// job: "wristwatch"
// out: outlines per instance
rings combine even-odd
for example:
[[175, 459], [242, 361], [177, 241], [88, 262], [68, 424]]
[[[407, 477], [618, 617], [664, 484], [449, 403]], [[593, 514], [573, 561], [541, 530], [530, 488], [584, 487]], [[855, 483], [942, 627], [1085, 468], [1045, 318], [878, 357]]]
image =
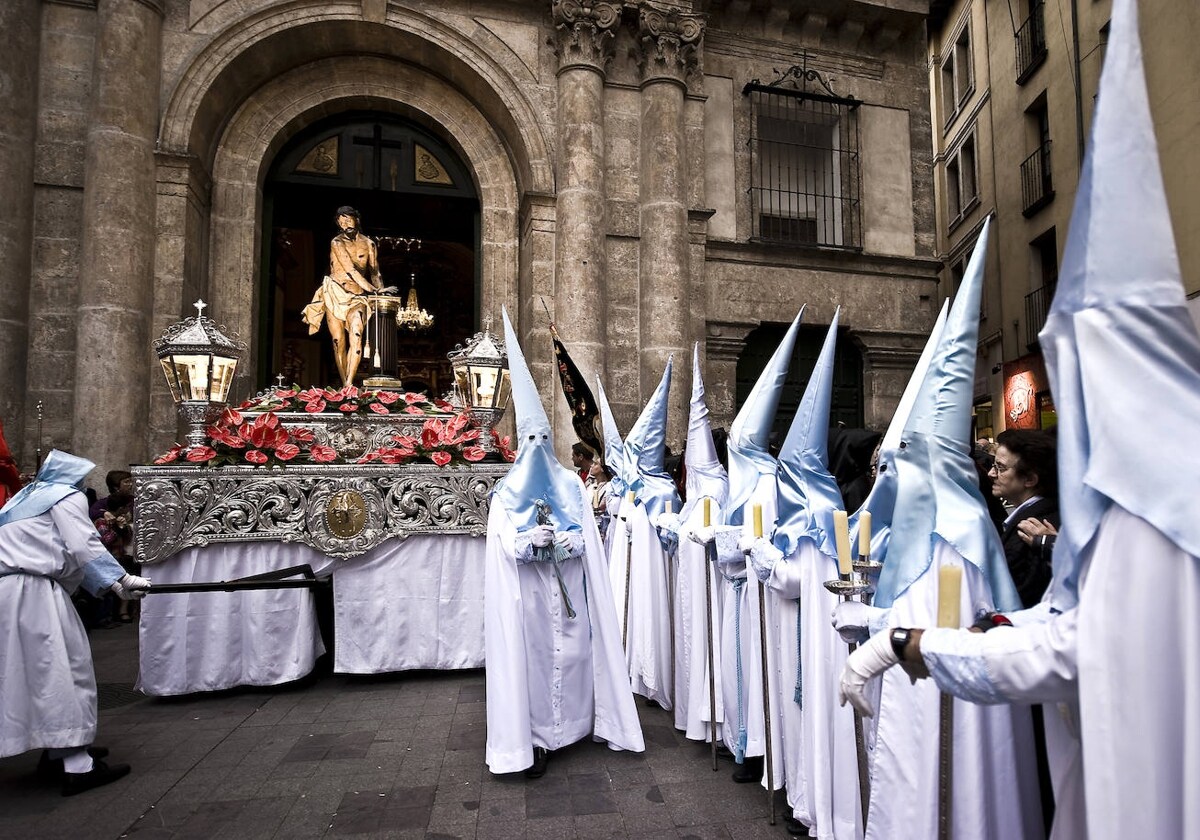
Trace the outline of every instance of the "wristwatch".
[[896, 628], [891, 631], [890, 638], [891, 646], [897, 657], [902, 663], [905, 659], [905, 649], [911, 637], [911, 630], [906, 628]]

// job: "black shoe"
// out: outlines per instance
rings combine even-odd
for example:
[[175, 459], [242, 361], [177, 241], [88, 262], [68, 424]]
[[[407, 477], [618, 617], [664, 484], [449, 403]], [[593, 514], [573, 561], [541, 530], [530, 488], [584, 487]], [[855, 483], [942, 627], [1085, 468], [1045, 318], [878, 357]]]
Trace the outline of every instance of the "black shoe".
[[[48, 750], [42, 750], [36, 770], [37, 777], [47, 781], [60, 781], [64, 773], [64, 764], [61, 758], [50, 758]], [[107, 757], [109, 753], [108, 747], [87, 747], [87, 753], [94, 759], [102, 759]]]
[[789, 835], [796, 837], [810, 837], [809, 827], [799, 820], [796, 819], [792, 816], [784, 816], [785, 827]]
[[735, 770], [732, 775], [733, 781], [740, 783], [757, 783], [762, 781], [764, 770], [764, 760], [762, 756], [756, 757], [744, 757], [744, 763]]
[[93, 769], [87, 773], [78, 774], [68, 773], [63, 773], [62, 793], [64, 797], [78, 794], [94, 788], [102, 786], [117, 780], [128, 774], [131, 768], [128, 764], [107, 765], [103, 760], [93, 760]]
[[723, 745], [718, 745], [716, 752], [718, 758], [722, 760], [735, 761], [736, 757], [733, 752]]
[[544, 748], [534, 746], [533, 751], [534, 760], [532, 765], [524, 771], [525, 776], [532, 779], [541, 778], [545, 774], [548, 764], [549, 752]]

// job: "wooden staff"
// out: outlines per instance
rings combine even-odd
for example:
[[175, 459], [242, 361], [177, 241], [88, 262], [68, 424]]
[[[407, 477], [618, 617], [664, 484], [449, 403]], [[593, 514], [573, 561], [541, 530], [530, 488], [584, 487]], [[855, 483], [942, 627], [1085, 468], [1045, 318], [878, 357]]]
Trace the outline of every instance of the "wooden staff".
[[[939, 747], [938, 834], [939, 840], [952, 840], [953, 748], [953, 697], [943, 692], [940, 696], [939, 725]], [[938, 627], [958, 628], [960, 624], [960, 605], [962, 578], [962, 570], [959, 566], [944, 565], [939, 568], [938, 591]]]
[[[851, 548], [848, 525], [848, 515], [846, 511], [834, 511], [834, 528], [838, 559], [839, 581], [849, 585], [842, 588], [842, 601], [851, 601], [854, 597], [852, 574]], [[855, 709], [853, 715], [861, 811], [864, 828], [867, 822], [870, 793], [869, 768], [864, 737], [862, 715]], [[865, 562], [869, 561], [870, 543], [870, 514], [864, 512], [860, 518], [860, 561]], [[857, 644], [849, 641], [848, 646], [849, 653], [853, 654], [857, 648]]]
[[[628, 656], [627, 644], [630, 604], [632, 557], [632, 531], [628, 511], [623, 518], [626, 526], [626, 575], [624, 601], [624, 618], [622, 632], [622, 646]], [[635, 495], [634, 490], [629, 490], [626, 495], [625, 504], [630, 506], [634, 505]]]
[[[712, 587], [713, 577], [712, 565], [716, 562], [715, 542], [705, 543], [705, 580], [707, 635], [707, 656], [709, 691], [710, 730], [711, 753], [713, 770], [718, 771], [717, 732], [715, 686], [715, 664]], [[711, 527], [711, 498], [706, 496], [703, 500], [703, 524], [705, 528]]]
[[[676, 683], [676, 650], [674, 601], [672, 559], [670, 552], [664, 552], [667, 590], [667, 602], [669, 618], [670, 648], [670, 686], [672, 709], [678, 698], [678, 693]], [[665, 504], [665, 512], [669, 514], [673, 513], [673, 500], [668, 499]]]
[[[760, 645], [765, 743], [765, 755], [769, 810], [769, 824], [776, 825], [773, 776], [773, 756], [769, 691], [769, 664], [767, 647], [765, 587], [762, 581], [758, 579]], [[756, 539], [763, 537], [762, 516], [762, 504], [754, 504], [753, 509], [754, 535]]]

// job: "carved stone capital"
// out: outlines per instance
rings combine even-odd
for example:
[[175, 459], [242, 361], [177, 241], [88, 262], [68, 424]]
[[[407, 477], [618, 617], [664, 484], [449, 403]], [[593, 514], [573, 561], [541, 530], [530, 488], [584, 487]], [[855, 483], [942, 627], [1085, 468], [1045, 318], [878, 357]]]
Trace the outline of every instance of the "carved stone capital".
[[673, 9], [658, 9], [642, 5], [639, 9], [639, 39], [642, 46], [639, 61], [643, 82], [662, 80], [673, 81], [686, 86], [686, 75], [698, 69], [700, 50], [705, 26], [704, 19], [699, 15], [681, 13]]
[[621, 19], [621, 4], [599, 0], [553, 0], [552, 12], [556, 33], [555, 51], [559, 58], [559, 73], [571, 68], [582, 67], [604, 73], [613, 55], [615, 35]]

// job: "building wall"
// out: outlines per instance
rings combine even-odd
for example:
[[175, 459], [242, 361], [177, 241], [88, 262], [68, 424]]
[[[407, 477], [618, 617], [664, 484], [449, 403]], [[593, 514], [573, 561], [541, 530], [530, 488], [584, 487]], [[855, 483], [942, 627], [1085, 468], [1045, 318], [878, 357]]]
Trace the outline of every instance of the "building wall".
[[[987, 265], [976, 383], [976, 402], [992, 401], [996, 432], [1021, 419], [1020, 406], [1010, 405], [1015, 378], [1033, 370], [1037, 384], [1042, 362], [1035, 338], [1045, 316], [1028, 297], [1043, 287], [1044, 279], [1031, 243], [1054, 231], [1056, 265], [1061, 261], [1082, 159], [1082, 139], [1087, 139], [1104, 53], [1105, 29], [1111, 14], [1111, 0], [1044, 0], [1045, 57], [1018, 83], [1018, 32], [1028, 19], [1029, 3], [958, 0], [934, 4], [930, 21], [928, 59], [936, 168], [935, 186], [942, 297], [953, 293], [957, 279], [952, 269], [971, 246], [986, 215], [996, 213]], [[1200, 59], [1193, 47], [1200, 32], [1200, 7], [1189, 0], [1141, 0], [1140, 21], [1150, 99], [1184, 283], [1192, 310], [1200, 324], [1200, 197], [1200, 156], [1194, 152], [1194, 138], [1200, 129]], [[1049, 126], [1052, 199], [1027, 212], [1020, 166], [1039, 145], [1032, 112], [1043, 101]], [[947, 172], [956, 147], [973, 132], [977, 147], [978, 201], [961, 219], [952, 218]], [[974, 91], [952, 117], [945, 100], [943, 66], [964, 24], [970, 25]]]
[[[44, 0], [37, 21], [37, 95], [13, 123], [32, 137], [31, 231], [5, 235], [5, 248], [28, 254], [30, 268], [5, 276], [5, 292], [30, 300], [9, 319], [32, 336], [6, 359], [28, 379], [1, 384], [4, 410], [26, 421], [16, 444], [27, 467], [38, 445], [70, 446], [107, 469], [147, 459], [176, 438], [174, 413], [142, 331], [153, 337], [203, 296], [212, 315], [256, 347], [263, 183], [271, 158], [290, 138], [320, 119], [351, 109], [395, 113], [437, 132], [466, 160], [480, 198], [482, 311], [496, 313], [503, 303], [516, 318], [532, 367], [553, 406], [560, 447], [570, 446], [569, 422], [556, 390], [540, 301], [544, 297], [582, 370], [602, 373], [623, 432], [653, 389], [668, 352], [677, 358], [668, 439], [681, 442], [686, 429], [687, 353], [700, 340], [715, 420], [727, 424], [735, 412], [735, 370], [746, 336], [762, 323], [785, 323], [806, 303], [808, 324], [828, 323], [836, 307], [864, 361], [866, 422], [879, 427], [889, 419], [935, 314], [938, 269], [923, 0], [860, 0], [799, 6], [784, 0], [665, 0], [580, 6], [549, 0], [103, 0]], [[815, 69], [837, 92], [860, 100], [862, 248], [784, 247], [752, 240], [750, 109], [743, 87], [795, 64]], [[146, 44], [135, 59], [122, 40], [135, 30]], [[37, 400], [45, 404], [41, 439], [34, 418]], [[260, 384], [242, 381], [242, 396]]]

